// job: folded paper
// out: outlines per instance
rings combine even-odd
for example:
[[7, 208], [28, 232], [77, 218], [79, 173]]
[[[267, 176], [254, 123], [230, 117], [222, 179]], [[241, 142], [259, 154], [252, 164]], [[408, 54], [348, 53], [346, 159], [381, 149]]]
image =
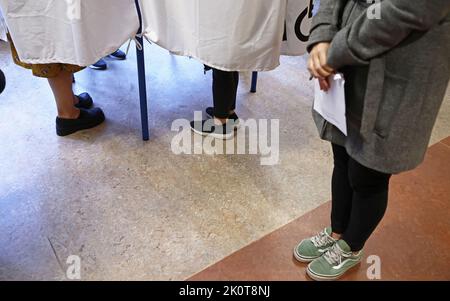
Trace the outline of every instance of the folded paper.
[[347, 136], [346, 106], [345, 95], [345, 80], [343, 74], [335, 74], [329, 78], [330, 88], [327, 92], [323, 91], [320, 88], [318, 80], [315, 80], [315, 89], [314, 110], [320, 114], [323, 118], [338, 128], [343, 134]]

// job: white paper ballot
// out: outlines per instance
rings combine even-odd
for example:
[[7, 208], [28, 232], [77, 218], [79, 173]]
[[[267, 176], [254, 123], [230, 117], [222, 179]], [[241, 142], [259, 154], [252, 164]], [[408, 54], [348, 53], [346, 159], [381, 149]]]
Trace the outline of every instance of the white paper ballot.
[[315, 79], [315, 91], [314, 110], [320, 114], [323, 118], [335, 126], [347, 137], [346, 105], [345, 98], [345, 80], [343, 74], [339, 73], [329, 78], [330, 85], [330, 89], [326, 92], [321, 90], [319, 85], [319, 81]]

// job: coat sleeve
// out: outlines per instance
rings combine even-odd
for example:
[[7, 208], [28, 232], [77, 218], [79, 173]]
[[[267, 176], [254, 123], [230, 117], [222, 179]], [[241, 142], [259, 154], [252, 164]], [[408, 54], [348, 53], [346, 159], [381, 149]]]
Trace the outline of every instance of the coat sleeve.
[[309, 53], [315, 44], [322, 42], [331, 42], [338, 31], [337, 22], [337, 15], [336, 10], [338, 6], [339, 0], [321, 0], [318, 12], [313, 19], [309, 38], [307, 48]]
[[450, 11], [450, 0], [386, 0], [376, 5], [380, 5], [381, 19], [369, 19], [366, 14], [361, 15], [351, 24], [341, 29], [334, 37], [329, 50], [328, 57], [328, 64], [336, 69], [344, 66], [353, 65], [364, 65], [368, 64], [370, 60], [394, 48], [414, 31], [426, 31], [436, 25], [446, 17]]

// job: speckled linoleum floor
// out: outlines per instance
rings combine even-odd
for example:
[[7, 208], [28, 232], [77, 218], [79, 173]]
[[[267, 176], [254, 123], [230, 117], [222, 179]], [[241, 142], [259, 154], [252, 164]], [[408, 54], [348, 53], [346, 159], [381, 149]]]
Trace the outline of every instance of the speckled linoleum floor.
[[[305, 69], [305, 57], [283, 58], [281, 67], [274, 71], [261, 74], [258, 94], [249, 94], [250, 74], [243, 74], [238, 99], [238, 113], [245, 119], [280, 119], [280, 160], [278, 165], [262, 166], [259, 155], [175, 155], [171, 149], [171, 142], [176, 133], [171, 130], [172, 122], [179, 118], [192, 119], [194, 110], [201, 110], [211, 104], [211, 74], [204, 76], [202, 65], [193, 60], [172, 56], [156, 46], [146, 46], [147, 82], [149, 94], [151, 142], [141, 141], [136, 66], [134, 50], [124, 62], [108, 60], [109, 70], [104, 72], [87, 69], [76, 75], [75, 91], [89, 91], [109, 119], [101, 127], [65, 138], [56, 137], [54, 126], [55, 108], [51, 92], [45, 80], [32, 77], [30, 72], [12, 64], [7, 43], [0, 42], [0, 65], [7, 77], [7, 89], [0, 98], [0, 280], [41, 280], [66, 279], [67, 259], [70, 254], [81, 257], [81, 280], [178, 280], [185, 279], [226, 256], [329, 200], [329, 180], [331, 172], [331, 156], [328, 144], [319, 140], [310, 114], [313, 95], [313, 89]], [[448, 93], [433, 135], [432, 144], [450, 135], [450, 94]]]

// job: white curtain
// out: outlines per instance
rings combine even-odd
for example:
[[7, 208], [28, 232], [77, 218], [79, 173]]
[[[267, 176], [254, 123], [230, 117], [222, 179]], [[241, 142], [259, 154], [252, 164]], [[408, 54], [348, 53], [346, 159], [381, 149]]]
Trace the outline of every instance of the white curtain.
[[[274, 69], [278, 66], [281, 53], [293, 55], [302, 55], [305, 51], [305, 41], [299, 40], [295, 33], [296, 23], [300, 15], [309, 9], [310, 0], [163, 0], [141, 0], [144, 22], [145, 34], [150, 40], [174, 53], [193, 57], [210, 66], [227, 71], [265, 71]], [[307, 36], [309, 32], [310, 19], [308, 13], [305, 19], [300, 23], [302, 32]], [[283, 37], [287, 37], [287, 41], [283, 42]]]
[[315, 0], [287, 0], [286, 29], [283, 41], [282, 53], [286, 55], [292, 55], [294, 56], [303, 55], [306, 51], [307, 42], [309, 38], [309, 34], [312, 22], [312, 18], [314, 5]]
[[11, 35], [21, 60], [26, 63], [40, 64], [47, 63], [64, 63], [87, 66], [117, 49], [137, 32], [139, 24], [134, 0], [0, 0], [0, 4]]
[[7, 29], [6, 24], [3, 17], [2, 12], [1, 6], [0, 8], [0, 40], [6, 41], [7, 39], [6, 32], [7, 34]]
[[[300, 55], [305, 52], [305, 41], [298, 38], [308, 35], [310, 23], [310, 0], [140, 0], [144, 21], [145, 34], [151, 40], [174, 53], [194, 57], [206, 64], [219, 69], [231, 71], [259, 71], [272, 70], [279, 65], [280, 54]], [[0, 0], [0, 6], [21, 60], [27, 63], [41, 64], [46, 63], [66, 63], [84, 66], [90, 65], [102, 57], [112, 52], [135, 35], [139, 25], [134, 0]]]

